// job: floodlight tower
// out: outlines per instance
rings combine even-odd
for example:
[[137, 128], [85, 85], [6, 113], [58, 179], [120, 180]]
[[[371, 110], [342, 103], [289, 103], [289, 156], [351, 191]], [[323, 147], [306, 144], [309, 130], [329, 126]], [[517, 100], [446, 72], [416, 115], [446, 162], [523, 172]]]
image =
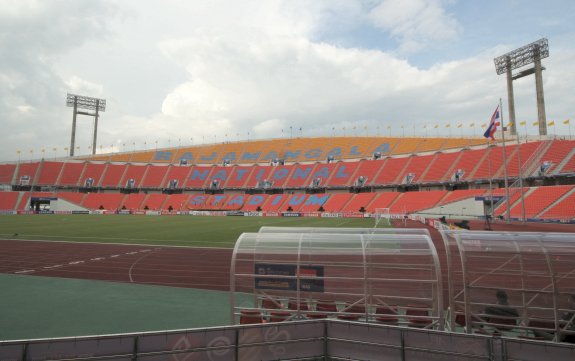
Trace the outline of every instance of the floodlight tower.
[[[515, 109], [514, 105], [513, 80], [521, 78], [533, 74], [535, 74], [539, 132], [540, 135], [547, 135], [547, 130], [544, 98], [542, 76], [542, 70], [546, 70], [541, 64], [541, 59], [548, 57], [549, 53], [548, 41], [545, 37], [532, 43], [505, 54], [494, 59], [497, 74], [499, 75], [506, 72], [507, 76], [508, 101], [509, 109], [509, 119], [511, 123], [511, 134], [516, 135]], [[523, 70], [514, 75], [512, 73], [513, 70], [532, 63], [534, 63], [534, 68]]]
[[[70, 152], [70, 156], [74, 156], [76, 124], [76, 120], [77, 114], [90, 116], [94, 117], [94, 129], [93, 134], [92, 155], [95, 155], [96, 150], [97, 132], [98, 120], [100, 111], [104, 112], [106, 107], [106, 100], [83, 96], [76, 95], [68, 93], [66, 103], [67, 107], [73, 107], [73, 117]], [[81, 111], [77, 109], [82, 109], [93, 110], [94, 112]]]

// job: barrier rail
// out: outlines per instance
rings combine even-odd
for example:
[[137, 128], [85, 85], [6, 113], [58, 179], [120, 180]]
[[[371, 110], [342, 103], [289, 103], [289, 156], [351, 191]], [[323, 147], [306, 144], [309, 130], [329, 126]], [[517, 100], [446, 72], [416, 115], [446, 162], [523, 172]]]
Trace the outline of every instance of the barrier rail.
[[230, 360], [242, 361], [253, 360], [316, 360], [320, 359], [373, 360], [397, 360], [404, 361], [427, 360], [489, 360], [504, 361], [519, 360], [532, 361], [546, 359], [557, 361], [575, 359], [575, 345], [477, 335], [459, 334], [446, 332], [331, 320], [289, 322], [268, 324], [144, 333], [53, 339], [6, 341], [0, 341], [0, 359], [10, 361], [29, 360], [33, 361], [46, 360], [60, 361], [89, 360], [169, 360], [180, 361], [203, 360], [217, 361]]

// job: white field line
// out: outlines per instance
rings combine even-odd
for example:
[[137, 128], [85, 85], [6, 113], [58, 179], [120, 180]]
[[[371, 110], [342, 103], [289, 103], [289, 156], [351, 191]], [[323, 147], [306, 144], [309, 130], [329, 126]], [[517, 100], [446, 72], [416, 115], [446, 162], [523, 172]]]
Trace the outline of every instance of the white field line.
[[[187, 246], [179, 245], [164, 245], [160, 244], [138, 243], [94, 242], [96, 241], [67, 241], [59, 239], [55, 240], [43, 239], [33, 239], [11, 238], [12, 234], [8, 237], [3, 237], [0, 233], [0, 238], [4, 240], [16, 241], [56, 243], [88, 244], [105, 245], [114, 245], [136, 247], [152, 247], [175, 248], [188, 248], [203, 249], [226, 250], [231, 250], [233, 247], [209, 247], [205, 246], [195, 247], [192, 245]], [[134, 240], [147, 241], [148, 239], [113, 238], [101, 237], [83, 237], [61, 236], [39, 235], [25, 235], [28, 236], [35, 236], [49, 238], [53, 237], [56, 238], [69, 238], [78, 239], [82, 238], [91, 239], [99, 239], [122, 240], [127, 241]], [[195, 241], [169, 240], [164, 240], [167, 242], [188, 242], [192, 243]], [[212, 243], [225, 243], [216, 241], [215, 241]], [[152, 241], [158, 241], [157, 239]]]

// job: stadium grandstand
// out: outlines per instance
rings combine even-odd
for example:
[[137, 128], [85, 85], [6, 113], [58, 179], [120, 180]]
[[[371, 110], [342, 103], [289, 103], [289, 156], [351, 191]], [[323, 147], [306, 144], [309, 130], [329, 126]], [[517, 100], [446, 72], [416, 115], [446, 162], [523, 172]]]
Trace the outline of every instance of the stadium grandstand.
[[572, 204], [575, 193], [575, 141], [551, 137], [523, 140], [511, 139], [505, 143], [476, 138], [325, 137], [264, 140], [215, 144], [144, 151], [79, 156], [62, 159], [43, 159], [0, 164], [0, 210], [4, 213], [58, 212], [119, 212], [141, 214], [145, 212], [173, 213], [225, 211], [261, 212], [270, 215], [290, 212], [316, 216], [353, 217], [369, 215], [379, 208], [388, 208], [396, 216], [418, 214], [430, 217], [469, 218], [483, 218], [487, 215], [515, 220], [575, 222], [575, 209]]

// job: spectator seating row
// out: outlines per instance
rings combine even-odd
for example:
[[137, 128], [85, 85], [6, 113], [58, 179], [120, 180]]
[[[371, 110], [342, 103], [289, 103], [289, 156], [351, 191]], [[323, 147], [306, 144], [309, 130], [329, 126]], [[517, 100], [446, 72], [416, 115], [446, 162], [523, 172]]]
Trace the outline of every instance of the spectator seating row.
[[[238, 189], [266, 187], [294, 189], [312, 187], [343, 188], [353, 186], [362, 180], [365, 186], [395, 185], [407, 183], [422, 184], [453, 181], [456, 173], [460, 174], [459, 181], [469, 181], [503, 177], [503, 147], [493, 147], [486, 149], [479, 149], [375, 160], [365, 160], [344, 162], [295, 164], [274, 166], [266, 165], [236, 166], [201, 166], [99, 163], [69, 161], [65, 162], [48, 161], [0, 165], [0, 183], [17, 185], [23, 183], [45, 186], [82, 187], [89, 183], [92, 187], [111, 188], [143, 188], [150, 189], [171, 188], [199, 189], [215, 187], [226, 189]], [[548, 166], [547, 173], [575, 173], [575, 141], [554, 140], [506, 147], [507, 162], [507, 172], [510, 177], [518, 177], [520, 162], [522, 166], [523, 177], [538, 175], [540, 164], [546, 162]]]
[[462, 138], [407, 138], [346, 136], [346, 137], [288, 138], [242, 142], [230, 142], [225, 139], [223, 143], [206, 145], [155, 150], [149, 150], [126, 153], [116, 153], [91, 156], [84, 159], [92, 161], [144, 163], [177, 163], [181, 159], [187, 159], [196, 164], [220, 164], [225, 159], [229, 159], [237, 163], [257, 163], [268, 162], [274, 158], [282, 158], [289, 162], [323, 161], [330, 155], [339, 160], [369, 158], [378, 150], [384, 155], [398, 155], [425, 152], [441, 151], [486, 144], [488, 140], [481, 138], [476, 139]]
[[[60, 198], [83, 207], [94, 210], [98, 209], [115, 210], [123, 209], [136, 210], [170, 210], [177, 211], [200, 210], [229, 210], [283, 212], [288, 211], [308, 213], [322, 211], [336, 213], [374, 212], [379, 208], [389, 208], [391, 214], [408, 214], [446, 206], [452, 203], [481, 196], [487, 196], [490, 192], [483, 189], [446, 191], [442, 190], [411, 192], [350, 193], [316, 194], [258, 194], [250, 195], [241, 193], [219, 194], [188, 193], [171, 195], [155, 193], [151, 194], [139, 193], [124, 194], [120, 193], [85, 193], [63, 192], [54, 193], [40, 192], [0, 192], [0, 210], [6, 211], [19, 210], [26, 210], [31, 197], [49, 197]], [[526, 218], [555, 219], [575, 219], [575, 185], [524, 188]], [[511, 216], [518, 219], [521, 214], [520, 192], [513, 190], [510, 197]], [[501, 215], [506, 212], [505, 202], [501, 202], [494, 214]], [[505, 194], [504, 189], [497, 189], [492, 193], [496, 196]]]

